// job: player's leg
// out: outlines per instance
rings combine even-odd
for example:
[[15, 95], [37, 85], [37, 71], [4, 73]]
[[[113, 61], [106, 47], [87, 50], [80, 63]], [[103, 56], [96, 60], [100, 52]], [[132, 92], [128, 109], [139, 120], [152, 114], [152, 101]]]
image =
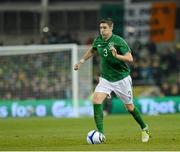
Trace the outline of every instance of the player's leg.
[[142, 130], [143, 129], [147, 126], [146, 125], [145, 122], [143, 120], [139, 111], [134, 105], [133, 103], [131, 104], [125, 104], [125, 106], [126, 108], [133, 117], [137, 122], [140, 126]]
[[95, 92], [93, 98], [93, 104], [94, 114], [94, 118], [96, 125], [97, 128], [99, 132], [104, 133], [103, 122], [103, 104], [102, 104], [104, 100], [107, 96], [107, 94], [102, 92]]
[[[125, 78], [124, 79], [119, 81], [115, 91], [116, 95], [122, 100], [125, 105], [126, 108], [136, 121], [140, 126], [142, 130], [147, 130], [147, 126], [143, 120], [139, 111], [137, 108], [137, 107], [134, 106], [133, 101], [132, 85], [132, 81], [130, 76], [129, 76]], [[146, 141], [142, 137], [143, 142], [146, 142], [149, 140], [149, 138], [148, 139], [147, 141], [147, 137], [146, 140]], [[149, 136], [148, 134], [147, 134], [148, 138]]]
[[142, 130], [142, 135], [141, 139], [142, 137], [142, 142], [148, 142], [149, 140], [149, 133], [150, 135], [149, 131], [149, 128], [147, 124], [145, 124], [145, 122], [143, 120], [139, 111], [134, 105], [135, 104], [125, 104], [126, 108], [136, 121], [140, 126]]
[[96, 125], [97, 128], [99, 132], [104, 133], [103, 124], [103, 104], [102, 104], [105, 99], [109, 94], [109, 97], [112, 90], [111, 86], [108, 81], [102, 78], [100, 78], [100, 80], [98, 84], [95, 89], [95, 92], [93, 96], [93, 102], [94, 114], [94, 118]]

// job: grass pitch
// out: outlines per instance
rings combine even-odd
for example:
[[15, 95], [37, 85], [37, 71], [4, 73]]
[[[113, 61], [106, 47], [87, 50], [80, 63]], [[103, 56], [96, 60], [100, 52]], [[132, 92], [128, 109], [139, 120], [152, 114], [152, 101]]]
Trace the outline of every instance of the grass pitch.
[[93, 118], [79, 118], [73, 119], [69, 118], [65, 119], [45, 118], [20, 118], [14, 119], [10, 118], [6, 119], [0, 119], [0, 150], [3, 151], [7, 150], [10, 151], [22, 151], [30, 150], [37, 151], [49, 151], [53, 150], [62, 151], [68, 150], [69, 151], [73, 150], [74, 151], [117, 151], [115, 150], [122, 151], [127, 150], [132, 151], [136, 150], [140, 151], [153, 150], [159, 151], [161, 150], [166, 151], [171, 150], [172, 151], [180, 150], [180, 114], [172, 115], [148, 116], [143, 116], [146, 121], [149, 125], [152, 133], [152, 137], [149, 143], [141, 143], [141, 132], [139, 127], [130, 115], [126, 115], [106, 116], [104, 120], [106, 137], [106, 143], [98, 145], [88, 145], [86, 142], [86, 136], [89, 131], [95, 128]]

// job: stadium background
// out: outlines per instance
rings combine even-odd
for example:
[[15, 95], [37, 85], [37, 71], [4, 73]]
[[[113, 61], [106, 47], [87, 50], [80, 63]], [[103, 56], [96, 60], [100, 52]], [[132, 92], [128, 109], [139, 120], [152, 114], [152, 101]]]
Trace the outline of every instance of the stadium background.
[[[180, 17], [180, 5], [178, 0], [166, 1], [156, 1], [150, 0], [145, 3], [140, 0], [127, 0], [121, 1], [113, 0], [109, 1], [105, 0], [87, 0], [86, 2], [82, 0], [77, 1], [71, 0], [8, 0], [0, 0], [0, 42], [1, 46], [25, 45], [46, 44], [63, 44], [74, 43], [79, 45], [90, 45], [98, 33], [98, 21], [103, 17], [111, 17], [115, 23], [114, 33], [121, 35], [127, 40], [133, 52], [135, 64], [131, 66], [134, 89], [135, 102], [144, 114], [175, 113], [180, 112], [180, 42], [180, 25], [178, 21]], [[61, 63], [66, 63], [70, 58], [68, 53], [57, 54], [48, 54], [48, 58], [42, 55], [35, 55], [23, 57], [14, 56], [0, 57], [1, 66], [0, 71], [1, 82], [0, 83], [0, 118], [11, 116], [16, 117], [28, 117], [32, 115], [37, 115], [34, 110], [34, 104], [45, 104], [53, 103], [54, 99], [63, 100], [64, 108], [68, 109], [65, 105], [72, 101], [67, 101], [72, 98], [71, 81], [68, 75], [68, 63], [62, 65], [57, 63], [61, 60]], [[98, 82], [99, 69], [96, 65], [100, 64], [97, 55], [93, 60], [92, 75], [91, 80], [92, 84], [91, 92], [85, 94], [82, 103], [86, 102], [85, 115], [92, 115], [90, 100], [94, 87]], [[125, 113], [123, 106], [115, 97], [110, 101], [105, 102], [105, 112], [110, 114], [119, 113]], [[71, 108], [62, 115], [58, 115], [58, 117], [70, 116]], [[20, 104], [19, 115], [13, 113], [12, 109], [17, 109]], [[85, 83], [82, 91], [88, 87]], [[43, 70], [39, 67], [43, 64]], [[50, 63], [52, 61], [57, 64]], [[30, 110], [30, 114], [26, 113]], [[14, 100], [16, 104], [13, 104]]]
[[[141, 151], [180, 151], [180, 116], [179, 118], [180, 107], [180, 4], [179, 0], [48, 0], [0, 0], [0, 114], [0, 150], [5, 151], [26, 151], [30, 150], [35, 151], [50, 151], [54, 150], [62, 151], [67, 150], [80, 151], [127, 151], [132, 151], [136, 150]], [[103, 17], [111, 17], [115, 23], [115, 27], [114, 32], [123, 36], [131, 47], [135, 62], [131, 67], [132, 71], [131, 75], [133, 79], [135, 103], [143, 114], [143, 118], [149, 124], [152, 137], [148, 143], [141, 143], [140, 136], [141, 131], [135, 121], [127, 114], [125, 109], [121, 102], [112, 94], [113, 99], [107, 99], [104, 105], [104, 113], [107, 114], [104, 120], [105, 135], [107, 140], [105, 144], [95, 145], [87, 145], [86, 138], [87, 133], [95, 127], [92, 115], [92, 107], [91, 100], [93, 89], [98, 82], [99, 66], [99, 58], [96, 56], [91, 60], [85, 63], [78, 72], [79, 92], [78, 96], [79, 118], [74, 120], [75, 115], [74, 111], [72, 83], [72, 49], [70, 43], [78, 50], [78, 58], [82, 55], [88, 45], [92, 43], [93, 39], [98, 33], [98, 21]], [[53, 52], [50, 48], [55, 47], [57, 44], [60, 49]]]

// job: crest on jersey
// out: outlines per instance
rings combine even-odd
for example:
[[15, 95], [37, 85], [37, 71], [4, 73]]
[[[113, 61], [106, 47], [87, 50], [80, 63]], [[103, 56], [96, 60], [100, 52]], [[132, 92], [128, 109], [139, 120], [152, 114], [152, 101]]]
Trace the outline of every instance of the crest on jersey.
[[114, 47], [114, 42], [111, 42], [108, 44], [109, 48]]

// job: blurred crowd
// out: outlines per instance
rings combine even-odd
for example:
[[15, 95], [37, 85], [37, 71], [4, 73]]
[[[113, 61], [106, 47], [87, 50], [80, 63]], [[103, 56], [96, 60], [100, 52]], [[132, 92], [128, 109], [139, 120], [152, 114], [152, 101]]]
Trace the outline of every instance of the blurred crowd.
[[152, 42], [147, 43], [143, 45], [139, 42], [135, 42], [133, 47], [132, 45], [133, 50], [134, 60], [134, 64], [132, 67], [132, 76], [134, 80], [134, 83], [138, 85], [139, 84], [147, 84], [159, 86], [161, 93], [165, 96], [175, 96], [180, 95], [180, 52], [177, 48], [172, 45], [163, 45], [158, 47]]
[[80, 40], [78, 40], [77, 34], [72, 34], [68, 32], [65, 32], [60, 34], [56, 32], [51, 32], [53, 33], [43, 33], [45, 34], [41, 37], [40, 44], [58, 44], [73, 43], [80, 44]]
[[[72, 98], [72, 94], [71, 85], [72, 82], [71, 77], [71, 69], [68, 67], [71, 67], [71, 57], [70, 53], [65, 52], [61, 51], [63, 52], [49, 53], [24, 55], [10, 56], [1, 56], [0, 63], [1, 63], [0, 70], [0, 99], [7, 99], [5, 100], [14, 99], [49, 99], [47, 98], [56, 99], [68, 99]], [[134, 59], [133, 65], [130, 65], [131, 69], [131, 75], [133, 80], [133, 84], [141, 86], [142, 85], [157, 86], [161, 92], [162, 96], [176, 96], [180, 95], [180, 51], [173, 45], [157, 45], [151, 42], [146, 43], [144, 44], [138, 41], [131, 43], [130, 45]], [[55, 32], [50, 35], [45, 35], [41, 40], [40, 44], [49, 44], [70, 43], [74, 43], [81, 44], [77, 39], [73, 38], [68, 34], [62, 35], [60, 38]], [[99, 68], [97, 65], [99, 64], [99, 58], [96, 54], [93, 60], [93, 64], [97, 66], [94, 66], [93, 65], [94, 85], [98, 83]], [[86, 44], [91, 44], [94, 38], [90, 37], [86, 40]]]
[[70, 60], [70, 53], [64, 52], [59, 52], [57, 53], [50, 53], [22, 55], [11, 56], [7, 56], [1, 57], [0, 61], [1, 65], [0, 70], [0, 99], [8, 100], [11, 99], [17, 100], [20, 99], [47, 99], [51, 98], [58, 99], [62, 98], [71, 99], [71, 69], [69, 69], [71, 63], [66, 61]]

